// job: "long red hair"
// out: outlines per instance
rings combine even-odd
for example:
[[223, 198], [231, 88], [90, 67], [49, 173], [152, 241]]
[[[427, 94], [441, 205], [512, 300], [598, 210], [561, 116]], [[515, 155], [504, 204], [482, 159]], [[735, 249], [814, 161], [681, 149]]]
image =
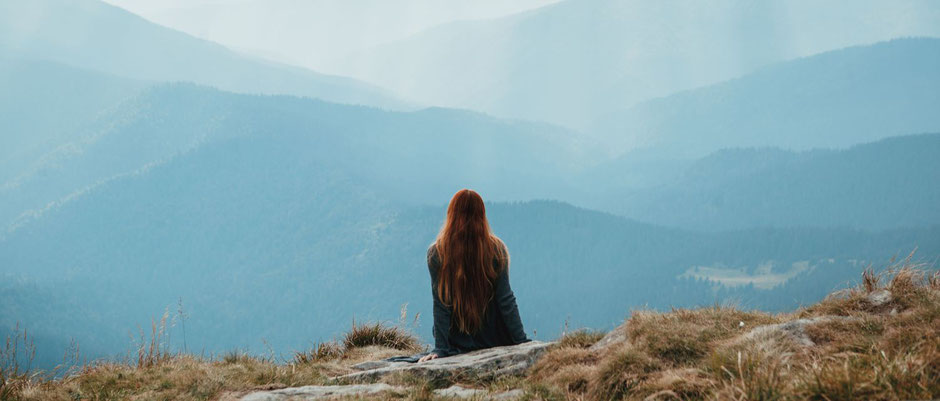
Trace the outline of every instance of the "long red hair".
[[455, 194], [450, 202], [444, 223], [435, 243], [441, 263], [436, 290], [441, 300], [452, 309], [454, 320], [458, 329], [466, 333], [473, 333], [481, 326], [486, 307], [492, 297], [494, 282], [503, 269], [508, 268], [509, 256], [501, 240], [491, 232], [486, 216], [483, 198], [473, 190], [463, 189]]

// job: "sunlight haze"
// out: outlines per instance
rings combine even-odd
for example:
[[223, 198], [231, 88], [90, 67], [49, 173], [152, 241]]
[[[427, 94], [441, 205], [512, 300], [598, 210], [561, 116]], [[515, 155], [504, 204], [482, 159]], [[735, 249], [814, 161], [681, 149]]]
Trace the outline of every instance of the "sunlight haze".
[[141, 0], [105, 0], [160, 24], [252, 54], [323, 71], [336, 72], [334, 63], [347, 55], [383, 43], [403, 38], [440, 24], [460, 20], [495, 18], [554, 3], [559, 0], [410, 0], [398, 1], [376, 0], [171, 0], [163, 1]]

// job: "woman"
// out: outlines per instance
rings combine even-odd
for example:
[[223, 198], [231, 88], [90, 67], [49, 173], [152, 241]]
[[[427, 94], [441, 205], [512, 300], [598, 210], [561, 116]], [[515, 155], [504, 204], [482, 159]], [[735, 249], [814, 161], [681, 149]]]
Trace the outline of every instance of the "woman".
[[515, 299], [509, 283], [509, 255], [505, 244], [490, 231], [482, 198], [475, 191], [464, 189], [456, 193], [449, 204], [444, 224], [436, 240], [429, 248], [427, 257], [432, 286], [435, 348], [428, 354], [420, 358], [419, 362], [489, 347], [518, 344], [529, 341], [523, 329]]

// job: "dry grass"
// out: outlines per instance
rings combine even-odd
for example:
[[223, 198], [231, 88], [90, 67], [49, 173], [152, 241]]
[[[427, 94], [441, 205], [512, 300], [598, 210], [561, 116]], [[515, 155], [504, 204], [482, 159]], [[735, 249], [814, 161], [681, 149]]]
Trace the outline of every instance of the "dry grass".
[[348, 350], [361, 347], [375, 346], [379, 346], [408, 351], [417, 351], [421, 349], [420, 343], [414, 335], [399, 327], [385, 325], [381, 323], [362, 324], [358, 326], [354, 321], [351, 329], [345, 335], [343, 339], [343, 346]]
[[715, 306], [693, 310], [678, 309], [666, 314], [650, 312], [638, 312], [633, 315], [628, 323], [627, 329], [628, 337], [652, 356], [672, 366], [682, 366], [699, 361], [711, 351], [717, 342], [743, 333], [758, 325], [777, 323], [779, 319], [765, 313], [740, 311], [732, 307]]
[[[538, 399], [659, 400], [697, 399], [746, 400], [937, 399], [940, 395], [940, 282], [940, 273], [929, 271], [907, 259], [879, 274], [867, 269], [857, 286], [793, 314], [775, 315], [744, 311], [729, 307], [716, 307], [658, 313], [647, 311], [635, 312], [625, 325], [629, 340], [596, 353], [579, 346], [583, 342], [572, 340], [552, 349], [532, 369], [529, 381], [541, 385], [544, 396]], [[846, 317], [807, 326], [806, 334], [816, 345], [807, 347], [797, 345], [782, 334], [754, 338], [741, 336], [757, 326], [810, 317], [831, 315]], [[872, 304], [869, 295], [886, 291], [891, 293], [891, 300], [881, 305]]]
[[580, 329], [563, 335], [558, 341], [558, 346], [563, 347], [587, 348], [593, 345], [603, 338], [606, 333], [603, 332], [585, 329]]
[[169, 316], [169, 312], [165, 312], [160, 321], [152, 320], [151, 332], [149, 338], [145, 334], [142, 328], [140, 334], [137, 350], [137, 367], [142, 368], [157, 366], [170, 359], [172, 355], [167, 337], [167, 320]]
[[[291, 361], [283, 363], [235, 350], [217, 356], [203, 357], [170, 352], [165, 336], [166, 316], [158, 321], [154, 321], [149, 334], [142, 331], [134, 355], [125, 362], [93, 362], [75, 369], [63, 378], [56, 379], [37, 375], [27, 376], [16, 363], [23, 358], [23, 340], [29, 340], [25, 333], [10, 337], [6, 351], [0, 352], [0, 356], [10, 363], [3, 364], [0, 400], [161, 400], [216, 400], [224, 393], [239, 393], [254, 390], [318, 384], [325, 384], [328, 377], [350, 372], [349, 366], [361, 361], [403, 354], [402, 350], [418, 349], [417, 339], [402, 329], [379, 324], [357, 325], [345, 336], [344, 346], [334, 342], [321, 342], [305, 352], [297, 352]], [[21, 355], [19, 359], [6, 357], [17, 353]]]
[[[484, 382], [457, 382], [462, 385], [495, 391], [522, 388], [527, 400], [684, 400], [688, 399], [745, 400], [937, 399], [940, 393], [940, 275], [905, 261], [880, 274], [866, 270], [857, 286], [793, 314], [773, 315], [721, 306], [657, 313], [650, 311], [634, 312], [623, 327], [629, 340], [596, 351], [589, 348], [602, 337], [602, 332], [576, 331], [565, 335], [534, 365], [527, 376]], [[160, 399], [207, 400], [251, 390], [325, 383], [330, 376], [348, 372], [351, 364], [420, 350], [418, 341], [404, 329], [376, 324], [354, 325], [341, 341], [319, 343], [284, 364], [235, 351], [212, 359], [169, 353], [162, 345], [160, 324], [153, 325], [149, 339], [142, 339], [135, 362], [89, 364], [65, 378], [54, 380], [24, 374], [22, 368], [11, 367], [8, 356], [15, 343], [9, 341], [0, 361], [5, 361], [0, 399], [31, 400], [122, 399], [141, 400]], [[805, 334], [815, 345], [801, 346], [782, 333], [759, 336], [742, 336], [756, 327], [800, 318], [833, 315], [844, 316], [805, 327]], [[452, 382], [433, 382], [410, 376], [389, 378], [391, 384], [407, 387], [405, 399], [432, 400], [434, 389], [449, 386]], [[891, 291], [891, 298], [879, 306], [872, 303], [869, 296]]]
[[20, 330], [18, 323], [11, 332], [7, 335], [0, 351], [0, 400], [14, 399], [19, 394], [29, 388], [35, 376], [30, 373], [31, 364], [35, 357], [36, 348], [32, 339], [26, 330]]
[[338, 343], [332, 341], [328, 342], [319, 342], [310, 349], [305, 351], [295, 352], [293, 360], [294, 364], [305, 364], [316, 363], [335, 360], [343, 356], [345, 350]]
[[100, 363], [88, 366], [75, 374], [63, 379], [38, 383], [31, 390], [20, 393], [19, 400], [55, 400], [96, 399], [107, 400], [140, 399], [207, 400], [212, 399], [224, 391], [242, 391], [265, 387], [280, 387], [324, 383], [324, 367], [316, 365], [282, 365], [263, 359], [237, 354], [238, 358], [204, 359], [186, 355], [178, 355], [162, 361], [159, 366], [137, 367], [129, 364], [111, 363]]

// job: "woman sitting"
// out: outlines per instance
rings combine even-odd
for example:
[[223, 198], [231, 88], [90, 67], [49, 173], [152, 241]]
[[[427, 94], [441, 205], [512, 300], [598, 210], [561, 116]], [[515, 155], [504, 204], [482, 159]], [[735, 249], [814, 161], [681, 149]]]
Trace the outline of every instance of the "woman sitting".
[[436, 347], [429, 353], [420, 358], [419, 362], [489, 347], [518, 344], [529, 341], [524, 331], [513, 292], [509, 282], [509, 253], [504, 243], [490, 231], [482, 198], [475, 191], [464, 189], [454, 195], [448, 207], [444, 224], [436, 240], [428, 249], [427, 260], [431, 278], [433, 301], [433, 334]]

